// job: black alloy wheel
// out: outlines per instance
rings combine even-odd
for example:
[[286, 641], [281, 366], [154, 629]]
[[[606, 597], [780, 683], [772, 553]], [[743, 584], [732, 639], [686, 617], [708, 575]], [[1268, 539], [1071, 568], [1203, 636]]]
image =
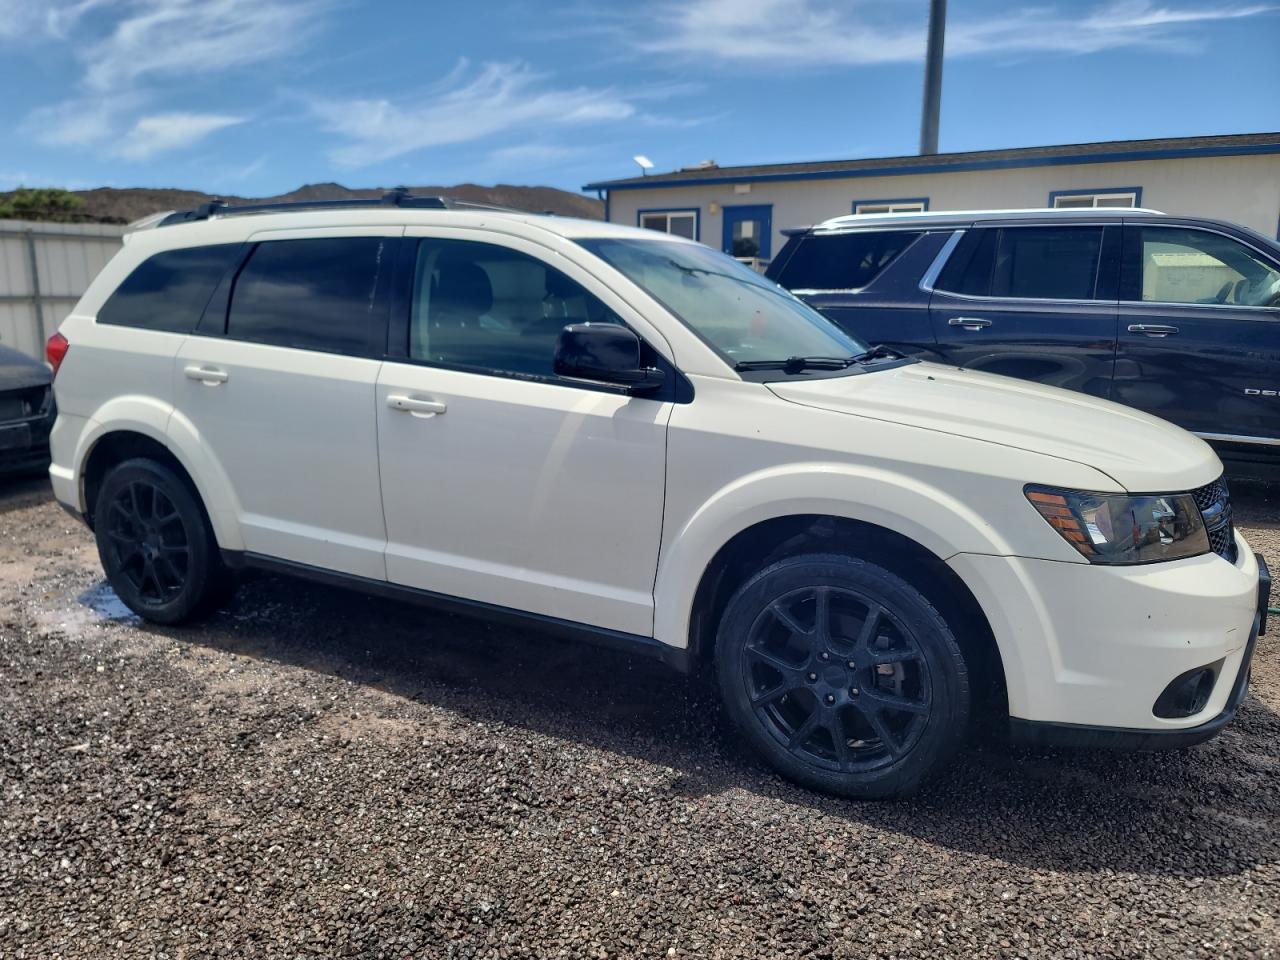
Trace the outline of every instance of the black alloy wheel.
[[94, 526], [101, 563], [113, 589], [124, 603], [138, 615], [158, 623], [173, 624], [205, 612], [225, 596], [231, 580], [221, 561], [209, 522], [192, 489], [168, 465], [146, 458], [135, 458], [113, 467], [102, 480], [94, 511]]
[[752, 578], [731, 598], [722, 620], [717, 649], [722, 692], [731, 715], [766, 758], [785, 775], [808, 785], [846, 795], [871, 798], [906, 794], [941, 763], [962, 735], [968, 713], [968, 679], [960, 649], [945, 622], [924, 596], [888, 570], [851, 557], [810, 556], [781, 561]]

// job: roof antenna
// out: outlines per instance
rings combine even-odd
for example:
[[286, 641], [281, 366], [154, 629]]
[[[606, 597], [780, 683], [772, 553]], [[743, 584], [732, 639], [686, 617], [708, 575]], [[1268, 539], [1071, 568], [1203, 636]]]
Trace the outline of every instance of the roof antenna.
[[398, 186], [383, 194], [381, 199], [381, 203], [394, 206], [401, 206], [403, 201], [410, 196], [410, 190], [404, 185]]

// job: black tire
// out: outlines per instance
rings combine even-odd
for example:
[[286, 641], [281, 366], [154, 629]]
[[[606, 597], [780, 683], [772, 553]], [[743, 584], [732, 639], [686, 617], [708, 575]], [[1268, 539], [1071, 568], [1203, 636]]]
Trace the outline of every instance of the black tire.
[[232, 580], [221, 559], [206, 515], [191, 488], [169, 467], [150, 458], [133, 458], [116, 465], [104, 477], [94, 509], [95, 532], [101, 564], [113, 589], [128, 607], [143, 618], [161, 624], [175, 624], [203, 615], [228, 595]]
[[716, 646], [717, 671], [723, 702], [736, 725], [767, 762], [789, 780], [826, 792], [862, 800], [906, 796], [946, 763], [965, 735], [970, 705], [970, 682], [963, 655], [950, 628], [926, 597], [900, 577], [874, 564], [845, 555], [804, 555], [776, 562], [749, 579], [729, 600], [719, 624]]

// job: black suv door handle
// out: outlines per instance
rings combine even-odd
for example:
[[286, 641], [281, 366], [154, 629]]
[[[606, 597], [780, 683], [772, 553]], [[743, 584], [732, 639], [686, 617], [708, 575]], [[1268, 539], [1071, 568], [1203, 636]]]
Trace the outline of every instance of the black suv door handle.
[[1146, 336], [1154, 338], [1162, 338], [1172, 334], [1179, 334], [1179, 328], [1171, 325], [1149, 324], [1142, 324], [1130, 324], [1127, 328], [1129, 332], [1140, 333]]
[[953, 327], [960, 327], [969, 331], [977, 331], [992, 326], [992, 321], [987, 319], [971, 317], [954, 317], [949, 319], [948, 324]]

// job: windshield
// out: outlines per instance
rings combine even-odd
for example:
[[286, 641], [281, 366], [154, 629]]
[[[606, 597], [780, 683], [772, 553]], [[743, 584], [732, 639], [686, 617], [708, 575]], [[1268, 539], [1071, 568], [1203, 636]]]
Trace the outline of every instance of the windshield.
[[702, 245], [660, 240], [598, 238], [579, 240], [580, 244], [612, 265], [657, 300], [732, 364], [757, 361], [779, 361], [791, 358], [848, 358], [866, 351], [867, 347], [786, 291], [730, 257]]

